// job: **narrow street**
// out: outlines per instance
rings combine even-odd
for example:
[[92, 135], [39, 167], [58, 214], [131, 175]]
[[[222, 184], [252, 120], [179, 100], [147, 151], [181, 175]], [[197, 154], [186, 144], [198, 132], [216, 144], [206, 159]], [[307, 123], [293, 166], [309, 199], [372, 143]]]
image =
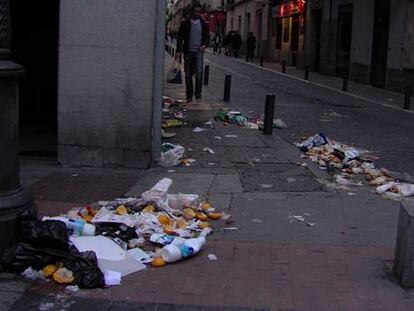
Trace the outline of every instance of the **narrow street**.
[[414, 131], [414, 114], [400, 109], [393, 109], [354, 98], [345, 94], [316, 86], [304, 81], [299, 81], [288, 77], [246, 64], [242, 58], [238, 60], [223, 55], [219, 56], [210, 53], [206, 55], [207, 62], [211, 64], [210, 83], [206, 94], [210, 100], [221, 100], [225, 74], [232, 74], [232, 101], [245, 113], [252, 111], [256, 114], [263, 114], [266, 94], [271, 93], [276, 94], [276, 101], [275, 116], [284, 120], [287, 124], [288, 128], [277, 133], [290, 142], [298, 142], [301, 137], [320, 133], [344, 143], [353, 144], [370, 150], [379, 154], [378, 165], [390, 169], [414, 175], [414, 162], [412, 158], [414, 151], [414, 141], [411, 136]]

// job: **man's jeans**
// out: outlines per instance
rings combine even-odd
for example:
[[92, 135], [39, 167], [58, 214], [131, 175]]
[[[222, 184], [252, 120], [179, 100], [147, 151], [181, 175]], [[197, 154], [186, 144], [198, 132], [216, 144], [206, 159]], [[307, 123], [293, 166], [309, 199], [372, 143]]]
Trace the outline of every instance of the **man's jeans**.
[[188, 52], [184, 54], [184, 65], [185, 73], [186, 91], [186, 95], [187, 99], [192, 99], [194, 93], [193, 86], [193, 75], [195, 75], [195, 96], [197, 100], [201, 98], [202, 89], [203, 69], [203, 63], [204, 53], [200, 51], [198, 52]]

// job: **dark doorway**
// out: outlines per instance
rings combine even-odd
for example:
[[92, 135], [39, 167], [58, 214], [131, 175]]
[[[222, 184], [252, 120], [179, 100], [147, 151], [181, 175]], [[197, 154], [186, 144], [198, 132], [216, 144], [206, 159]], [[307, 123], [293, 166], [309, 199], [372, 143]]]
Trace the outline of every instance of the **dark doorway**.
[[59, 1], [55, 0], [29, 1], [25, 0], [10, 0], [12, 23], [12, 59], [23, 66], [26, 72], [19, 82], [20, 124], [20, 145], [22, 154], [46, 156], [56, 156], [57, 142], [57, 88], [58, 56], [59, 12]]
[[292, 66], [296, 66], [297, 53], [299, 46], [299, 16], [294, 16], [292, 17], [291, 40], [292, 62]]
[[322, 14], [322, 10], [316, 10], [312, 11], [312, 41], [314, 52], [313, 70], [318, 71], [319, 71], [320, 65], [320, 54], [321, 36]]
[[377, 87], [385, 88], [387, 61], [388, 48], [389, 28], [389, 20], [390, 0], [376, 0], [375, 3], [374, 24], [374, 28], [372, 48], [371, 75], [371, 84]]
[[280, 18], [276, 20], [276, 46], [275, 46], [277, 50], [281, 50], [282, 46], [282, 34], [283, 26], [282, 19]]
[[344, 5], [339, 7], [338, 20], [338, 39], [337, 44], [336, 67], [336, 74], [341, 76], [349, 72], [350, 58], [352, 39], [352, 25], [353, 5], [352, 4], [348, 5]]

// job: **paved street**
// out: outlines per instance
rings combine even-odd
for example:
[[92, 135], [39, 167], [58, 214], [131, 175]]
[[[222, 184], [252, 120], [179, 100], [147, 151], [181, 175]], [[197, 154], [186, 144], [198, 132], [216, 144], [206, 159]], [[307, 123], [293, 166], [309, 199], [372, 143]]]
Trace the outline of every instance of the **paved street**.
[[[319, 181], [329, 180], [330, 176], [308, 161], [300, 158], [300, 153], [291, 143], [307, 135], [322, 132], [333, 138], [374, 150], [380, 157], [379, 164], [391, 169], [414, 174], [414, 165], [409, 157], [414, 145], [407, 134], [413, 131], [413, 114], [359, 100], [296, 80], [292, 80], [228, 58], [206, 55], [211, 68], [210, 84], [204, 91], [202, 103], [187, 106], [188, 126], [172, 130], [178, 135], [169, 141], [182, 144], [187, 150], [186, 155], [198, 161], [191, 167], [176, 167], [171, 171], [156, 166], [144, 171], [122, 169], [60, 168], [54, 163], [25, 158], [22, 162], [22, 180], [33, 192], [41, 215], [55, 215], [77, 205], [128, 195], [139, 195], [162, 177], [171, 177], [174, 183], [170, 192], [196, 193], [206, 197], [218, 209], [231, 213], [234, 223], [219, 222], [201, 253], [191, 259], [159, 269], [152, 268], [123, 278], [121, 286], [106, 289], [86, 290], [70, 293], [50, 282], [29, 283], [18, 276], [6, 275], [0, 279], [0, 297], [8, 297], [9, 303], [2, 306], [3, 310], [81, 310], [222, 310], [226, 311], [275, 310], [414, 310], [414, 292], [400, 287], [391, 273], [398, 217], [399, 203], [383, 199], [368, 186], [352, 189], [356, 196], [349, 196], [346, 191], [329, 188]], [[209, 119], [223, 106], [238, 109], [249, 115], [260, 115], [263, 110], [265, 94], [270, 92], [277, 94], [277, 115], [287, 123], [288, 129], [274, 131], [274, 136], [265, 136], [259, 131], [217, 123], [200, 133], [192, 132], [193, 127]], [[222, 103], [223, 83], [225, 73], [233, 74], [231, 102]], [[177, 98], [184, 98], [183, 86], [166, 84], [165, 94]], [[293, 221], [289, 217], [296, 215], [305, 216], [305, 222]], [[207, 254], [217, 254], [218, 261], [209, 261]], [[213, 148], [214, 154], [203, 151], [205, 147]], [[299, 166], [298, 162], [308, 162], [308, 167]], [[308, 226], [306, 222], [315, 222], [315, 227]], [[166, 55], [167, 67], [172, 63]], [[288, 183], [287, 178], [293, 178], [294, 182]], [[225, 230], [235, 226], [238, 230]]]

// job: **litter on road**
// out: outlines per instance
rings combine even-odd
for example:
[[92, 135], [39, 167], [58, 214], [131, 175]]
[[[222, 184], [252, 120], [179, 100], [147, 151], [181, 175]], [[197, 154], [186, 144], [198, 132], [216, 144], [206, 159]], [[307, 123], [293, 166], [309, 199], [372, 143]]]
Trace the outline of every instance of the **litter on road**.
[[[304, 154], [308, 158], [313, 162], [318, 164], [320, 168], [325, 170], [334, 175], [334, 183], [323, 181], [327, 186], [342, 190], [349, 191], [350, 187], [359, 187], [364, 185], [364, 183], [376, 187], [376, 192], [387, 198], [395, 200], [401, 200], [405, 197], [414, 196], [414, 184], [408, 183], [412, 181], [411, 176], [391, 172], [384, 168], [378, 169], [373, 162], [379, 158], [372, 154], [367, 150], [349, 146], [328, 138], [325, 134], [321, 133], [306, 138], [301, 142], [295, 144]], [[356, 195], [348, 192], [348, 195], [352, 196]]]

